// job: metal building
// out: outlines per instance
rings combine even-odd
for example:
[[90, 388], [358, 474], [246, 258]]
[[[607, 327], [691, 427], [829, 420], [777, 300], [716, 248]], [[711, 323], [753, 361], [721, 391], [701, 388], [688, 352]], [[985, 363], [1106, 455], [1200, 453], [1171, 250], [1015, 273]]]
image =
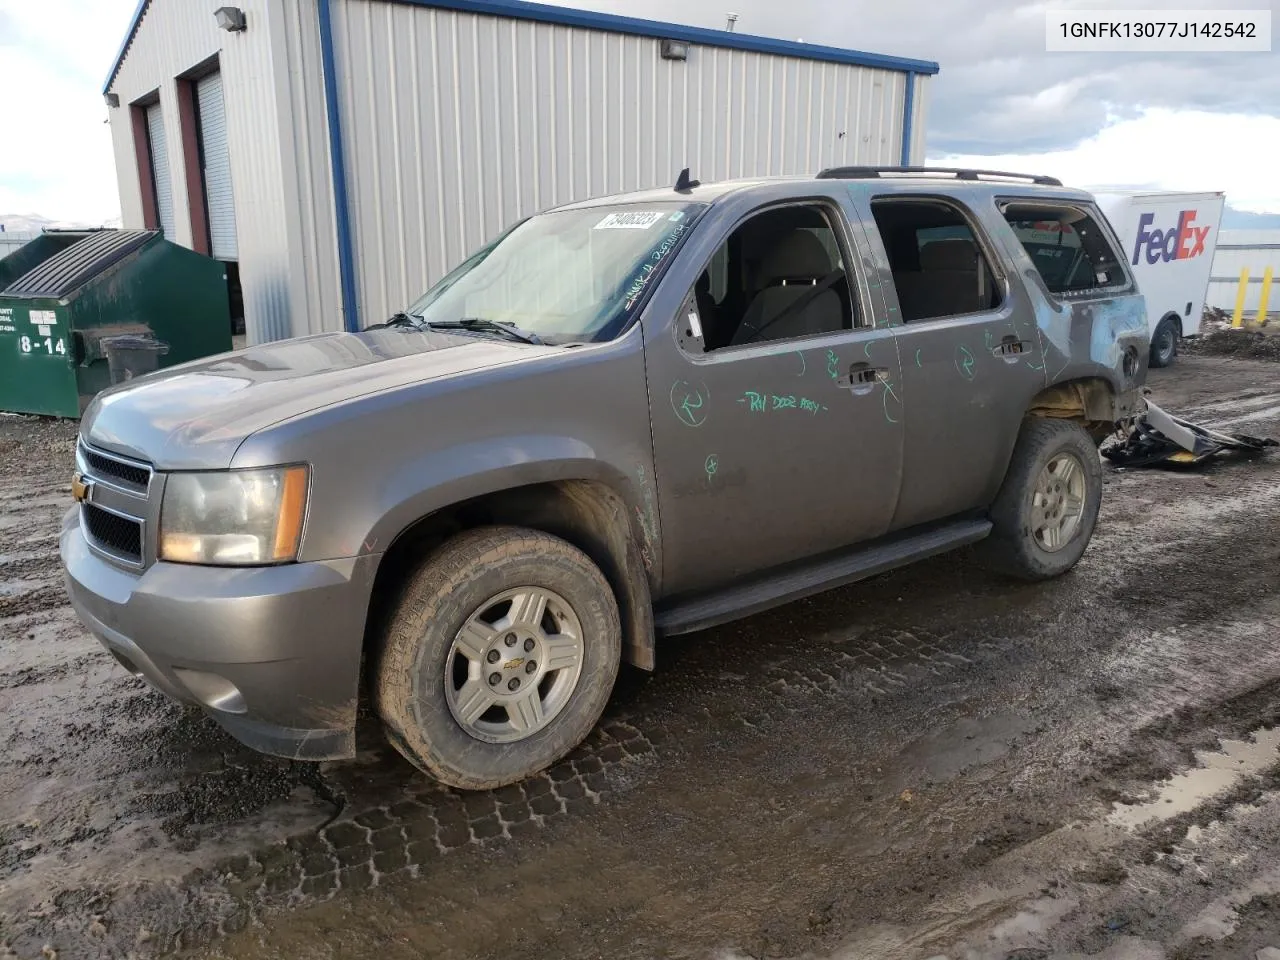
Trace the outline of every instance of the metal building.
[[1232, 313], [1237, 299], [1243, 270], [1247, 270], [1244, 315], [1252, 317], [1258, 312], [1266, 270], [1270, 268], [1276, 280], [1276, 286], [1268, 301], [1268, 315], [1274, 319], [1280, 307], [1280, 230], [1236, 229], [1220, 231], [1215, 251], [1211, 278], [1206, 299], [1207, 304]]
[[834, 164], [893, 164], [923, 161], [927, 82], [935, 63], [508, 0], [246, 0], [217, 10], [196, 0], [141, 0], [106, 84], [124, 227], [159, 227], [172, 239], [228, 262], [231, 279], [241, 287], [249, 342], [361, 327], [403, 308], [474, 249], [519, 218], [546, 207], [596, 195], [671, 183], [685, 165], [701, 180], [810, 173]]

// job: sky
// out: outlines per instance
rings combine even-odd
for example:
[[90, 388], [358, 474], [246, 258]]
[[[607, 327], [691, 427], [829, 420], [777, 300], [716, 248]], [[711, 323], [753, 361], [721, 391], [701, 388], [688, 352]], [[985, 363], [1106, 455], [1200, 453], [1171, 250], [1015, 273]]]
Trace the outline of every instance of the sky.
[[[1275, 30], [1280, 0], [1223, 0], [1092, 2], [1010, 0], [729, 0], [574, 0], [571, 6], [721, 29], [729, 12], [738, 13], [737, 31], [938, 61], [942, 72], [930, 81], [927, 129], [929, 162], [1044, 172], [1081, 187], [1226, 190], [1231, 208], [1246, 213], [1280, 215], [1280, 52], [1245, 54], [1097, 54], [1044, 52], [1044, 15], [1047, 8], [1272, 9]], [[99, 222], [119, 215], [114, 167], [101, 88], [137, 0], [0, 0], [0, 143], [0, 214], [37, 213], [56, 220]]]

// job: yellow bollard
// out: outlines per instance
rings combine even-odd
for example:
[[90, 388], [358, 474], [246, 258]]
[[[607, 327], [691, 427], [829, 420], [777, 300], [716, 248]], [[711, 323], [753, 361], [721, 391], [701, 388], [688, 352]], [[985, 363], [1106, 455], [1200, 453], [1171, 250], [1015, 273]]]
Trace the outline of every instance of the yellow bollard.
[[1263, 278], [1257, 317], [1257, 322], [1260, 327], [1265, 326], [1267, 321], [1267, 311], [1269, 295], [1273, 276], [1273, 269], [1269, 265], [1265, 270]]
[[1243, 323], [1243, 313], [1246, 297], [1249, 275], [1249, 271], [1247, 267], [1241, 270], [1238, 292], [1231, 324], [1232, 328], [1240, 328]]

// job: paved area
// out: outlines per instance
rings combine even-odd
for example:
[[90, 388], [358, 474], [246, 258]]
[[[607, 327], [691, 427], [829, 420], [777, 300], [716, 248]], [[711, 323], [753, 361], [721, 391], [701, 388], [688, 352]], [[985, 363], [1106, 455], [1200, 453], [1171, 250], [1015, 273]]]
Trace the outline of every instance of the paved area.
[[[66, 506], [74, 431], [70, 424], [0, 417], [0, 847], [0, 957], [84, 956], [552, 958], [967, 957], [1250, 958], [1280, 943], [1280, 671], [1280, 455], [1217, 465], [1203, 472], [1107, 471], [1101, 530], [1076, 572], [1050, 584], [1018, 586], [981, 572], [962, 552], [663, 646], [657, 674], [626, 673], [600, 728], [580, 751], [539, 778], [495, 793], [463, 795], [431, 785], [365, 728], [357, 760], [316, 766], [263, 757], [242, 748], [201, 715], [170, 704], [116, 667], [70, 616], [56, 571], [56, 528]], [[1280, 436], [1280, 365], [1195, 355], [1151, 376], [1154, 398], [1167, 409], [1252, 434]]]

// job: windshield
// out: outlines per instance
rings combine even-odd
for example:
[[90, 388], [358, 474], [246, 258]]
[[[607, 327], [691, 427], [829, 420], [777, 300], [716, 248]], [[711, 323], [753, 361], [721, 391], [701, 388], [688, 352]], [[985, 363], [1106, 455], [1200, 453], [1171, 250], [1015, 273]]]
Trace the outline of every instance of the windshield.
[[532, 216], [471, 256], [408, 309], [408, 314], [432, 324], [454, 325], [462, 321], [508, 323], [549, 342], [609, 340], [626, 328], [646, 291], [654, 285], [703, 205], [675, 201], [558, 211]]

